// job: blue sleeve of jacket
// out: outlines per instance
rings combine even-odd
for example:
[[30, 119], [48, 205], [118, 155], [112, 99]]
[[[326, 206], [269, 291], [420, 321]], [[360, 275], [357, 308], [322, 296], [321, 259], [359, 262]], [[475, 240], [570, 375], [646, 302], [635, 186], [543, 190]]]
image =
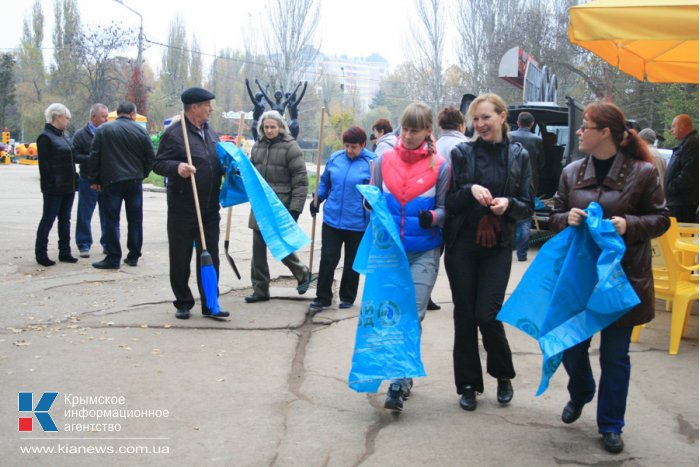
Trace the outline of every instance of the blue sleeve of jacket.
[[331, 188], [331, 180], [330, 178], [332, 165], [334, 160], [334, 155], [331, 155], [325, 167], [322, 175], [319, 182], [318, 195], [318, 203], [320, 203], [327, 199], [329, 193]]

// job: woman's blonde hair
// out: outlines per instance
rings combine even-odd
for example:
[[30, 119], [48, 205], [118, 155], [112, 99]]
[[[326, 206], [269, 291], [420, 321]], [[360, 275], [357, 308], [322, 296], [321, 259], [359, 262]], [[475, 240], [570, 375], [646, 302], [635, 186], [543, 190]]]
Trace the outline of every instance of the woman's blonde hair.
[[435, 165], [435, 150], [432, 137], [433, 119], [432, 109], [427, 104], [420, 102], [414, 102], [407, 106], [400, 115], [399, 122], [400, 127], [404, 128], [409, 128], [421, 130], [429, 130], [431, 133], [425, 139], [431, 159], [430, 166], [433, 169]]
[[[478, 105], [484, 102], [489, 102], [493, 104], [495, 112], [500, 115], [500, 114], [505, 113], [507, 118], [508, 109], [506, 102], [499, 95], [492, 93], [486, 93], [480, 95], [471, 102], [467, 112], [467, 120], [468, 126], [473, 127], [473, 121]], [[509, 127], [507, 120], [502, 123], [502, 136], [504, 139], [508, 139]], [[471, 140], [475, 140], [479, 137], [477, 132]]]
[[46, 123], [52, 123], [55, 118], [62, 116], [67, 116], [70, 120], [71, 114], [68, 108], [64, 105], [60, 103], [53, 103], [46, 108], [44, 114]]

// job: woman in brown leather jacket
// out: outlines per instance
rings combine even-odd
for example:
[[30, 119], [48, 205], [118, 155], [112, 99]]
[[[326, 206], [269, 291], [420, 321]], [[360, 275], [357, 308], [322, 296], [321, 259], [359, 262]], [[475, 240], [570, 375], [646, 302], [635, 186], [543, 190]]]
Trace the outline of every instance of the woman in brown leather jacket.
[[[605, 449], [612, 453], [621, 452], [624, 446], [621, 435], [624, 419], [630, 375], [629, 343], [633, 326], [649, 322], [654, 316], [654, 293], [652, 273], [650, 240], [663, 234], [669, 226], [669, 217], [657, 169], [651, 162], [651, 156], [645, 144], [634, 131], [626, 129], [624, 114], [615, 104], [604, 102], [588, 104], [584, 111], [582, 126], [578, 129], [579, 147], [587, 156], [568, 165], [562, 173], [555, 199], [555, 208], [550, 220], [553, 229], [559, 231], [568, 226], [579, 226], [586, 216], [584, 210], [593, 200], [602, 206], [605, 218], [609, 218], [625, 242], [626, 251], [622, 260], [622, 267], [641, 302], [616, 322], [601, 331], [600, 358], [601, 371], [597, 412], [597, 423]], [[584, 405], [593, 399], [596, 388], [588, 354], [590, 338], [564, 352], [563, 362], [569, 377], [568, 390], [571, 398], [562, 412], [562, 421], [567, 424], [579, 419]]]

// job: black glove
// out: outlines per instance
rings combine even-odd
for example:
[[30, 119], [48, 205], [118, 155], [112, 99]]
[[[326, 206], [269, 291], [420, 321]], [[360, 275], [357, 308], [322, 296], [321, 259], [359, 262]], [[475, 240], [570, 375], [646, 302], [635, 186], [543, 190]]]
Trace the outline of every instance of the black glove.
[[300, 215], [300, 213], [299, 211], [291, 210], [289, 212], [292, 217], [293, 218], [295, 222], [297, 222]]
[[320, 205], [320, 203], [317, 205], [315, 205], [313, 196], [312, 199], [309, 205], [310, 214], [314, 218], [319, 211]]
[[433, 216], [431, 211], [424, 210], [420, 210], [418, 214], [419, 222], [420, 227], [426, 229], [431, 228], [433, 223]]

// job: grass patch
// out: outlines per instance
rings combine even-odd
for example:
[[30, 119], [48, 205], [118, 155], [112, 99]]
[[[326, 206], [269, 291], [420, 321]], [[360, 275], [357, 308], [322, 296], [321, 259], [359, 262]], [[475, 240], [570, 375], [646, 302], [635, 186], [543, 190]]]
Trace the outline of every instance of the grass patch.
[[315, 173], [309, 173], [308, 176], [308, 185], [307, 194], [311, 194], [315, 192], [316, 184], [316, 177]]
[[164, 178], [163, 176], [158, 175], [151, 171], [148, 177], [143, 180], [143, 183], [147, 184], [151, 184], [155, 186], [161, 187], [165, 187]]

